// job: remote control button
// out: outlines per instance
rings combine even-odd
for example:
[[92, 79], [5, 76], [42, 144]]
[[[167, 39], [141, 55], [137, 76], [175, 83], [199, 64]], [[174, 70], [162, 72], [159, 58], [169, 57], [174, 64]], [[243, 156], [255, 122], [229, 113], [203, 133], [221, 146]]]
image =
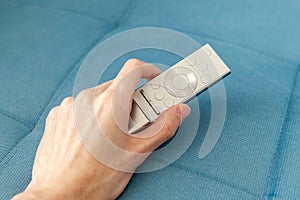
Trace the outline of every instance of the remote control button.
[[163, 99], [164, 97], [164, 93], [160, 92], [156, 92], [158, 93], [155, 93], [155, 99], [159, 100], [159, 101]]
[[201, 71], [207, 71], [208, 69], [208, 65], [205, 63], [201, 63], [196, 67]]
[[189, 81], [187, 77], [183, 74], [177, 74], [179, 75], [175, 75], [173, 78], [172, 83], [175, 88], [179, 90], [182, 90], [186, 88], [187, 86], [188, 88], [189, 82]]
[[173, 99], [169, 98], [164, 101], [165, 106], [170, 107], [171, 107], [175, 104], [174, 103]]
[[208, 64], [204, 62], [198, 62], [196, 58], [195, 57], [191, 57], [193, 58], [188, 59], [188, 61], [190, 64], [191, 65], [196, 68], [200, 70], [201, 71], [207, 71], [208, 69]]
[[158, 83], [153, 82], [152, 84], [151, 82], [151, 87], [154, 89], [159, 89], [160, 88], [160, 84]]
[[211, 56], [212, 53], [211, 52], [208, 48], [203, 48], [204, 52], [209, 56]]
[[187, 60], [189, 64], [193, 66], [197, 66], [198, 63], [196, 58], [194, 57], [189, 57]]
[[186, 97], [188, 96], [194, 92], [197, 86], [197, 75], [190, 69], [186, 67], [175, 67], [167, 72], [166, 76], [164, 78], [164, 86], [168, 93], [169, 92], [172, 96], [179, 97]]
[[202, 75], [200, 79], [202, 83], [203, 83], [207, 84], [210, 80], [210, 76], [206, 75]]

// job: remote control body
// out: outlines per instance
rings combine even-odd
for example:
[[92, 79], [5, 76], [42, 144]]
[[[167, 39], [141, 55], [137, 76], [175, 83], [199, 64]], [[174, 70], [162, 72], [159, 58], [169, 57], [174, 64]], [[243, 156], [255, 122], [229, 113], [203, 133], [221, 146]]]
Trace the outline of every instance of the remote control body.
[[133, 133], [138, 131], [152, 122], [163, 112], [174, 105], [188, 101], [230, 73], [230, 70], [208, 43], [204, 46], [197, 50], [162, 73], [136, 90], [133, 95], [133, 102], [131, 114], [131, 118], [129, 122], [129, 133]]

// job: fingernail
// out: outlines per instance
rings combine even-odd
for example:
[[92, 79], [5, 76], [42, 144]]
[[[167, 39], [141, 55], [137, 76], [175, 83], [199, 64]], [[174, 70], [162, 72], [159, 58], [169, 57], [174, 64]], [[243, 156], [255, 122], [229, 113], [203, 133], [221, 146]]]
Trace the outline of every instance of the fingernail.
[[184, 119], [191, 113], [191, 110], [189, 106], [185, 104], [182, 104], [180, 105], [179, 114], [181, 114], [183, 120]]

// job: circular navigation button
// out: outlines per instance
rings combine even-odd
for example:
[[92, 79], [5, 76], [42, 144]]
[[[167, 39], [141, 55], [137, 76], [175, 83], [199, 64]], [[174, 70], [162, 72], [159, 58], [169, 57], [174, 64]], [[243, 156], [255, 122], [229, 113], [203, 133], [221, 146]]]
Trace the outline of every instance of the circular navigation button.
[[172, 83], [175, 88], [181, 90], [187, 88], [189, 84], [189, 80], [188, 79], [184, 74], [177, 74], [179, 75], [175, 75], [172, 80]]
[[171, 107], [175, 104], [174, 103], [173, 99], [169, 98], [164, 101], [165, 106], [170, 107]]
[[164, 86], [167, 91], [173, 96], [178, 97], [186, 97], [192, 94], [195, 90], [197, 86], [197, 76], [193, 70], [187, 67], [176, 67], [171, 69], [167, 72], [167, 73], [164, 78]]
[[154, 95], [155, 97], [155, 99], [159, 100], [159, 101], [163, 99], [164, 97], [164, 93], [160, 92], [158, 92]]
[[153, 82], [152, 81], [151, 86], [153, 89], [157, 89], [160, 88], [160, 84], [155, 82]]

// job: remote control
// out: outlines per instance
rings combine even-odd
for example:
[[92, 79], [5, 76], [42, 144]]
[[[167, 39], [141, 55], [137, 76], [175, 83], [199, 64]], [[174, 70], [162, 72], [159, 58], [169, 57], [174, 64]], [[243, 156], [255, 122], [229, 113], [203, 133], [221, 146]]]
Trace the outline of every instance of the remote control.
[[131, 134], [137, 132], [146, 127], [153, 122], [163, 112], [174, 105], [186, 102], [202, 92], [215, 83], [230, 73], [230, 70], [208, 43], [204, 46], [197, 50], [162, 73], [136, 90], [133, 94], [133, 101], [130, 121], [129, 122], [129, 133]]

